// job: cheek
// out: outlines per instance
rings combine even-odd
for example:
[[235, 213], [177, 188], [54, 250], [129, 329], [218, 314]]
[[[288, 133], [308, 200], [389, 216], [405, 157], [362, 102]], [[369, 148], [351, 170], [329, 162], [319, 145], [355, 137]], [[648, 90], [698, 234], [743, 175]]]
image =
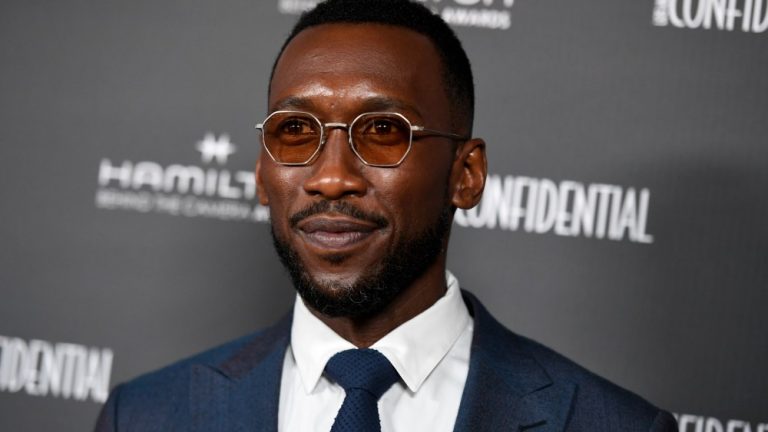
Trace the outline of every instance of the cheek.
[[447, 203], [446, 192], [448, 177], [448, 170], [427, 169], [420, 167], [401, 166], [380, 179], [381, 184], [388, 186], [380, 189], [381, 200], [393, 217], [399, 219], [400, 230], [407, 232], [418, 232], [428, 225], [433, 224], [437, 216]]
[[291, 204], [296, 202], [301, 183], [300, 174], [301, 169], [294, 168], [290, 170], [282, 169], [278, 167], [270, 166], [263, 166], [261, 173], [261, 186], [269, 201], [270, 212], [273, 216], [273, 224], [285, 218], [279, 217], [289, 213]]

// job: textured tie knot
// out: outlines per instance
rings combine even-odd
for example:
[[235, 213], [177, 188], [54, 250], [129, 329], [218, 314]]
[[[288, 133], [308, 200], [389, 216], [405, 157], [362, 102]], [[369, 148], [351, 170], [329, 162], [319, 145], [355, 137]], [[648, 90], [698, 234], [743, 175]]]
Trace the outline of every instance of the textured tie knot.
[[398, 373], [384, 355], [373, 349], [351, 349], [335, 354], [328, 362], [325, 369], [327, 375], [347, 391], [355, 389], [365, 390], [377, 400], [399, 379]]

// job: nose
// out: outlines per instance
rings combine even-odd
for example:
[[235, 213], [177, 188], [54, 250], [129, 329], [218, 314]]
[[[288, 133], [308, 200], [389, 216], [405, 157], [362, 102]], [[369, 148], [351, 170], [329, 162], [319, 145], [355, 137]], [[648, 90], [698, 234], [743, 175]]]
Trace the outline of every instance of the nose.
[[330, 200], [336, 200], [350, 196], [363, 196], [367, 190], [367, 180], [363, 177], [361, 169], [364, 165], [353, 152], [349, 144], [347, 132], [343, 129], [330, 129], [323, 148], [317, 158], [311, 165], [311, 174], [305, 181], [303, 187], [306, 193], [310, 195], [317, 195]]

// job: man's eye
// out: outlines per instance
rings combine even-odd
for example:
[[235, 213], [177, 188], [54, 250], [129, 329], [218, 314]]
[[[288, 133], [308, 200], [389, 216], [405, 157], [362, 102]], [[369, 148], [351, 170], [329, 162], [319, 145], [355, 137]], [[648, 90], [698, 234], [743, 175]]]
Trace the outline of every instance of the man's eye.
[[313, 129], [311, 123], [305, 120], [299, 119], [290, 119], [283, 122], [281, 129], [283, 133], [294, 135], [310, 134], [313, 133]]
[[375, 119], [370, 122], [363, 133], [370, 134], [385, 135], [389, 134], [398, 133], [399, 131], [398, 125], [394, 122], [390, 120], [386, 119]]

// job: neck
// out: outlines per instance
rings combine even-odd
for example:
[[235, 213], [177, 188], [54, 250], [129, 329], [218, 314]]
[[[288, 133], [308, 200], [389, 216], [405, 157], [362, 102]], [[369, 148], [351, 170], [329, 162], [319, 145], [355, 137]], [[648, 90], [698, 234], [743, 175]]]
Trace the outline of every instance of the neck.
[[348, 317], [329, 317], [320, 313], [309, 307], [310, 311], [339, 335], [359, 348], [368, 348], [380, 339], [393, 330], [430, 307], [445, 294], [447, 288], [445, 277], [445, 260], [442, 256], [423, 274], [396, 296], [394, 300], [378, 313], [372, 316], [352, 318]]

